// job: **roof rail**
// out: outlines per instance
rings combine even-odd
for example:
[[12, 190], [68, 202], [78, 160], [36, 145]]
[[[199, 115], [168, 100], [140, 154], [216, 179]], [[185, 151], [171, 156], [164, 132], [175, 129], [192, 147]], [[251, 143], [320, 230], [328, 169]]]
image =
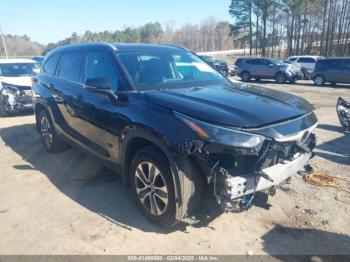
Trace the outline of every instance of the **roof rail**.
[[186, 51], [190, 51], [190, 50], [183, 46], [175, 44], [162, 44], [163, 46], [176, 47], [182, 49]]

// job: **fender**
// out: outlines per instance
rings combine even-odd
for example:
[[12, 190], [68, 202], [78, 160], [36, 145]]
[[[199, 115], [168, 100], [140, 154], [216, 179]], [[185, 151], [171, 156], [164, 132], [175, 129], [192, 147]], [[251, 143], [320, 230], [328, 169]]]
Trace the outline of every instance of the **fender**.
[[188, 204], [184, 202], [183, 193], [181, 189], [182, 180], [181, 178], [182, 176], [179, 171], [181, 164], [172, 155], [170, 151], [167, 147], [163, 138], [150, 129], [145, 127], [137, 127], [129, 130], [124, 134], [122, 138], [120, 151], [121, 153], [122, 175], [123, 180], [126, 186], [128, 179], [128, 173], [127, 158], [126, 160], [128, 145], [131, 140], [135, 138], [140, 138], [146, 140], [160, 148], [168, 160], [169, 162], [173, 180], [174, 184], [176, 204], [176, 218], [181, 221], [187, 213]]

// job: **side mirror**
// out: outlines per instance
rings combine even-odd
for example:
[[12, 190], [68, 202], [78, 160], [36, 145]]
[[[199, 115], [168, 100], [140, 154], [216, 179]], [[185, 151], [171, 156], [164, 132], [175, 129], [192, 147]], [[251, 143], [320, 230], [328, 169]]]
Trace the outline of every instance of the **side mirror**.
[[87, 86], [89, 88], [103, 90], [110, 90], [112, 88], [111, 85], [110, 81], [108, 79], [101, 77], [97, 77], [95, 78], [86, 79], [85, 82], [85, 86]]

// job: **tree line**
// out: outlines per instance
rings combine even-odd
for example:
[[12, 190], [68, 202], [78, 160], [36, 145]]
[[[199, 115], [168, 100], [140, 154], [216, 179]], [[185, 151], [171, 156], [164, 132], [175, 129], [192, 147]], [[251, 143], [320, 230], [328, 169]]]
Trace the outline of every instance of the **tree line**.
[[250, 55], [260, 54], [263, 56], [284, 56], [310, 54], [326, 56], [342, 56], [350, 54], [350, 0], [232, 0], [229, 9], [229, 13], [233, 17], [232, 32], [235, 47], [247, 48]]
[[51, 43], [46, 46], [43, 51], [44, 54], [57, 47], [69, 44], [87, 42], [96, 42], [103, 41], [113, 43], [145, 43], [158, 44], [163, 43], [180, 45], [197, 52], [233, 49], [233, 43], [231, 33], [232, 25], [225, 21], [219, 21], [214, 18], [207, 18], [199, 24], [186, 24], [180, 27], [176, 27], [176, 22], [169, 22], [162, 25], [158, 22], [151, 22], [135, 28], [128, 27], [122, 30], [97, 32], [86, 31], [83, 35], [78, 35], [77, 33], [73, 33], [70, 37], [56, 43]]
[[[74, 33], [69, 37], [60, 41], [46, 45], [42, 45], [32, 41], [26, 36], [15, 36], [9, 35], [5, 36], [10, 56], [46, 54], [53, 49], [60, 46], [77, 43], [103, 41], [113, 43], [151, 43], [155, 44], [164, 43], [180, 45], [196, 52], [228, 50], [229, 49], [247, 49], [247, 55], [256, 55], [276, 57], [295, 55], [310, 54], [328, 56], [344, 56], [350, 54], [350, 0], [231, 0], [228, 11], [232, 18], [230, 22], [218, 20], [210, 17], [197, 24], [185, 24], [178, 27], [175, 22], [169, 22], [162, 25], [158, 22], [152, 22], [136, 27], [127, 27], [121, 30], [97, 32], [87, 31], [81, 35]], [[0, 56], [4, 53], [3, 47], [0, 43]]]

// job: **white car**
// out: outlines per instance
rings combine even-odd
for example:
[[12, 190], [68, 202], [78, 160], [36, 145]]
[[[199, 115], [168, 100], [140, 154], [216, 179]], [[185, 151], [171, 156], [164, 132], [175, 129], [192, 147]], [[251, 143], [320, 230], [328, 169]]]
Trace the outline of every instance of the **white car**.
[[35, 61], [28, 59], [0, 59], [0, 116], [4, 117], [13, 112], [15, 113], [32, 107], [32, 92], [31, 90], [32, 80], [31, 78], [40, 72], [40, 68]]
[[304, 77], [309, 80], [315, 68], [316, 62], [321, 59], [324, 59], [324, 57], [318, 56], [292, 56], [288, 58], [288, 61], [298, 63], [301, 67], [304, 74]]

